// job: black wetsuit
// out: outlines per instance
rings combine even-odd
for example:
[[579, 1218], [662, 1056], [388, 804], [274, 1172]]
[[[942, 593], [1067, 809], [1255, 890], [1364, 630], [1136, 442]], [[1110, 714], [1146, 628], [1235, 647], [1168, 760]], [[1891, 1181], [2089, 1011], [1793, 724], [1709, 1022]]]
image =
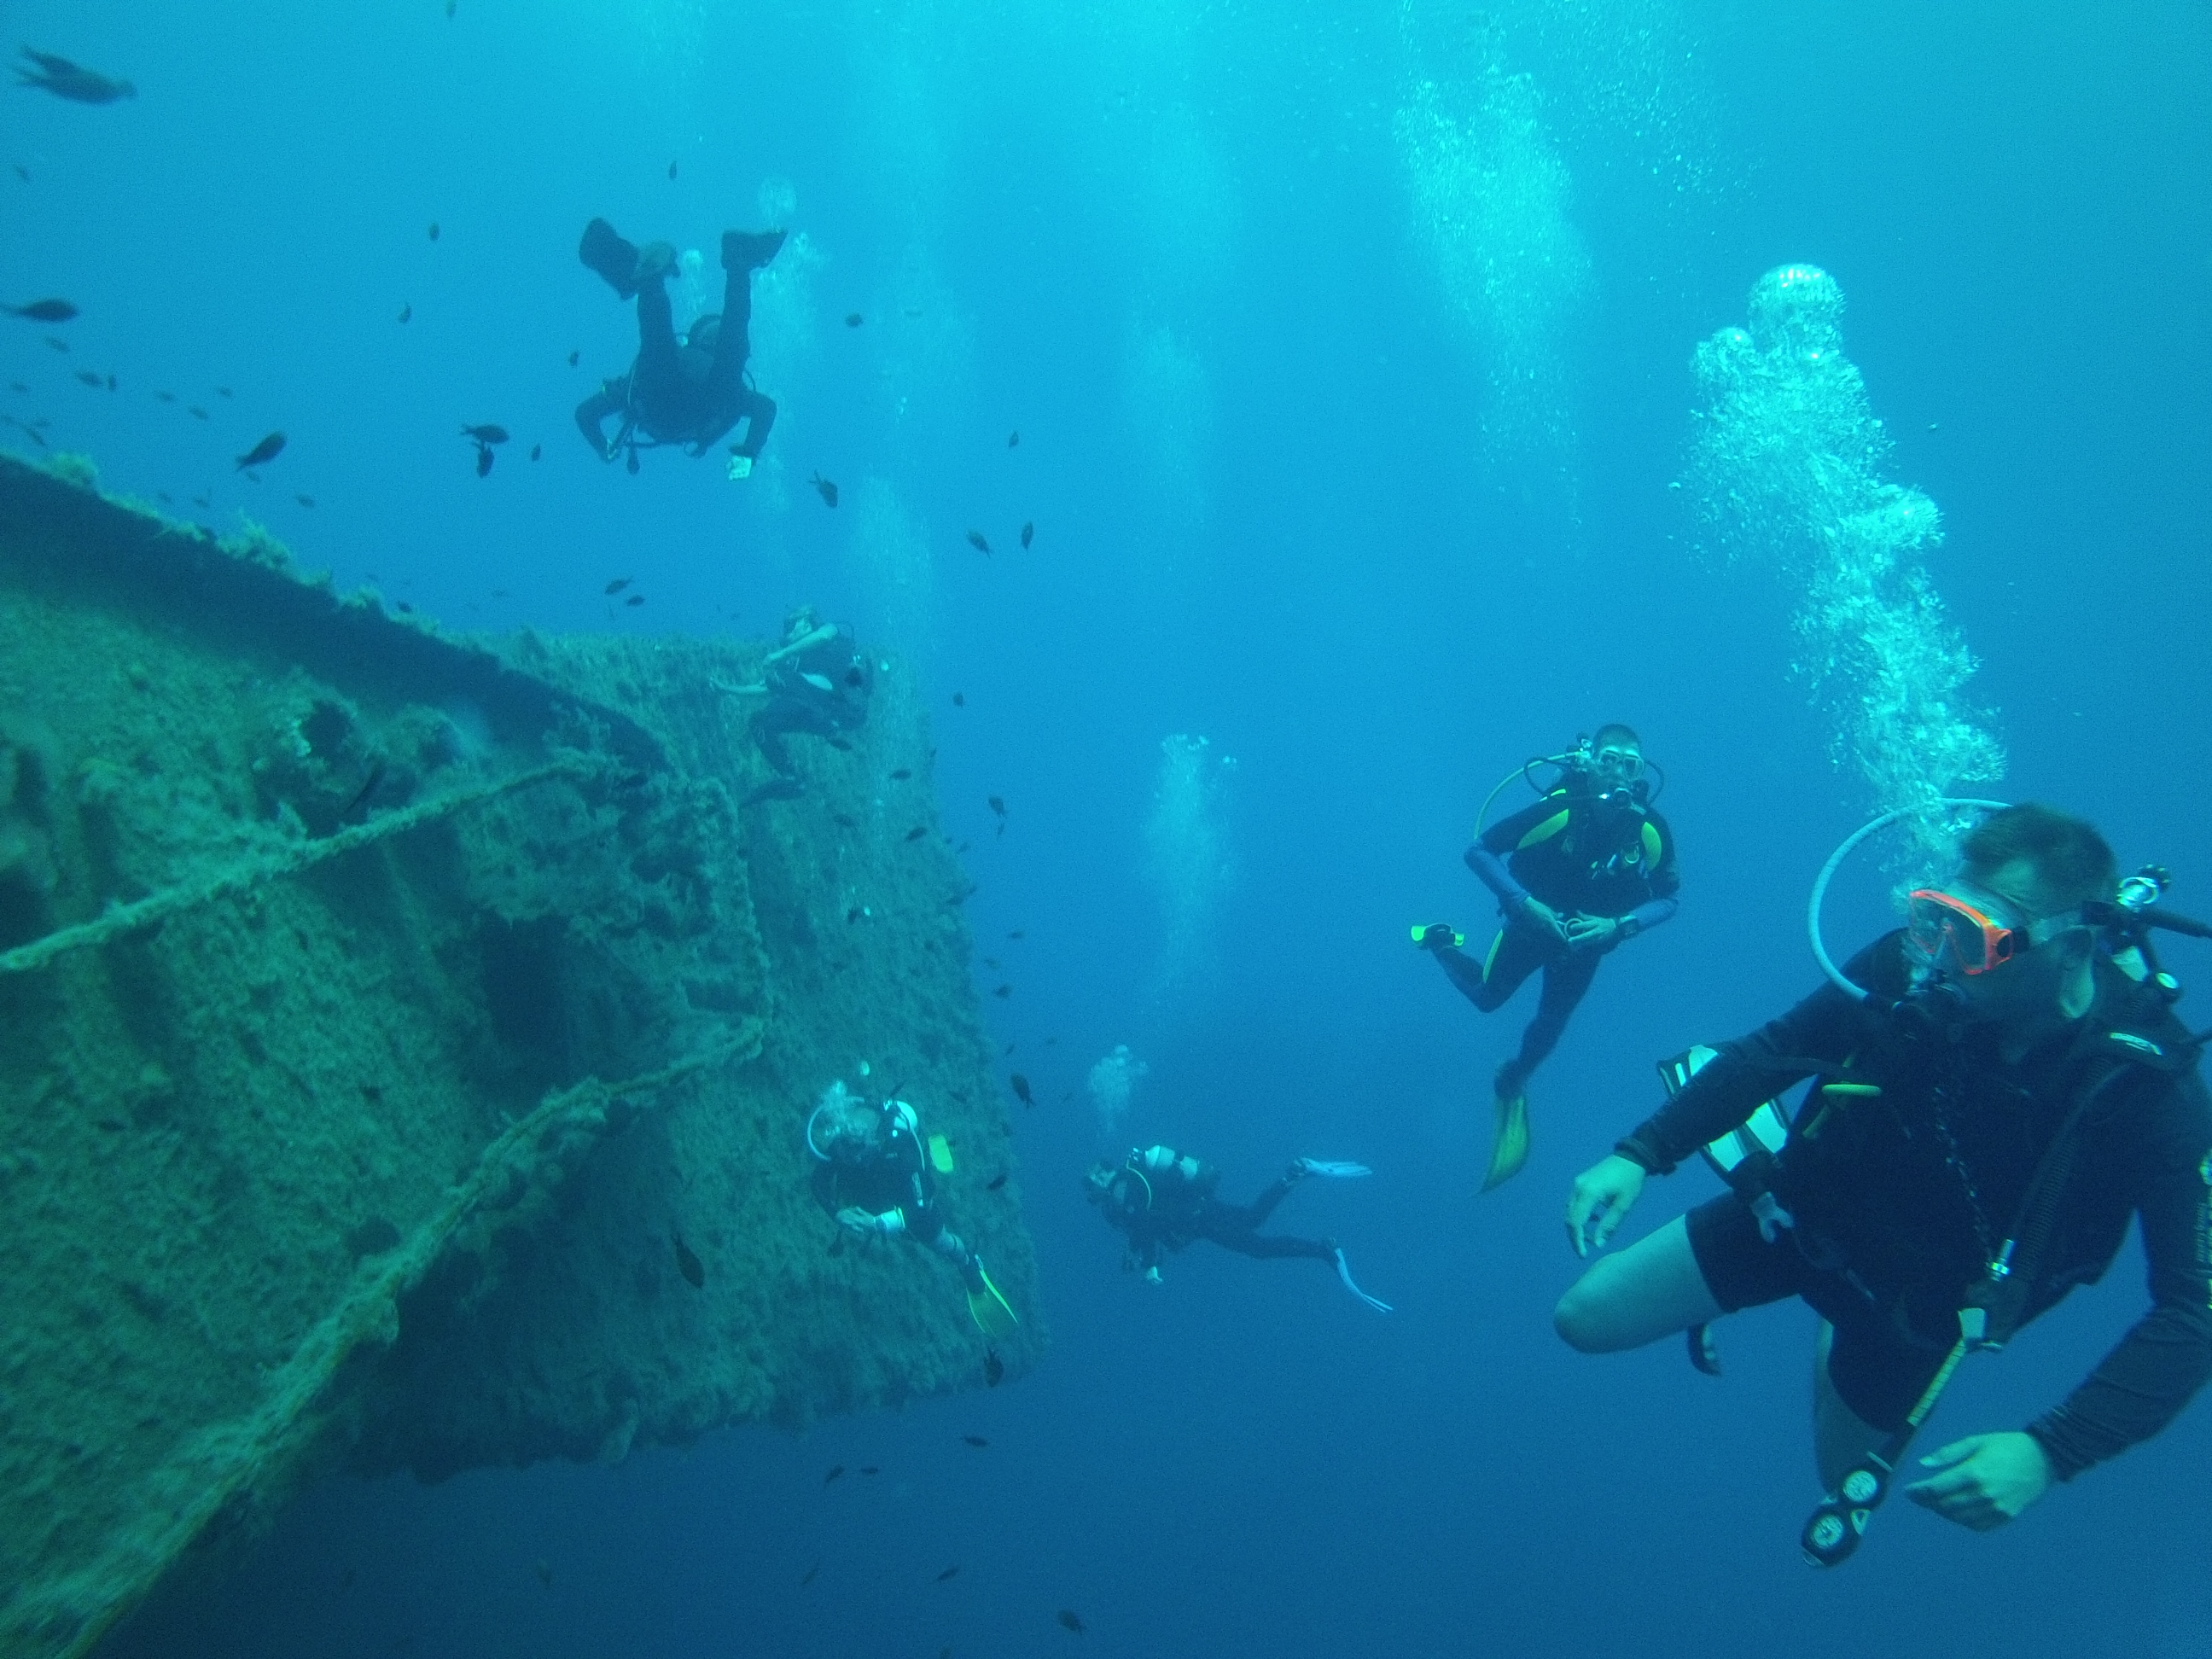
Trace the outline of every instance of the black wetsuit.
[[[748, 431], [733, 453], [757, 459], [775, 419], [776, 405], [747, 384], [751, 268], [728, 269], [719, 334], [711, 352], [677, 343], [665, 278], [647, 279], [636, 293], [641, 343], [639, 356], [629, 374], [608, 382], [574, 411], [579, 429], [602, 456], [611, 459], [631, 438], [633, 428], [654, 443], [683, 445], [694, 457], [702, 454], [744, 418]], [[611, 442], [603, 428], [610, 416], [623, 422]]]
[[[1553, 1048], [1593, 981], [1601, 958], [1632, 934], [1658, 925], [1674, 915], [1679, 883], [1672, 832], [1661, 815], [1620, 794], [1601, 799], [1578, 780], [1491, 826], [1465, 853], [1466, 862], [1499, 899], [1503, 924], [1480, 962], [1449, 944], [1433, 950], [1446, 975], [1486, 1014], [1503, 1006], [1533, 972], [1544, 973], [1538, 1009], [1523, 1034], [1518, 1054], [1498, 1069], [1496, 1088], [1502, 1097], [1516, 1095]], [[1603, 945], [1575, 949], [1522, 915], [1519, 904], [1532, 896], [1565, 918], [1579, 913], [1619, 920], [1623, 925]]]
[[1257, 1258], [1309, 1257], [1333, 1262], [1337, 1250], [1334, 1241], [1260, 1234], [1256, 1232], [1304, 1174], [1296, 1166], [1247, 1205], [1228, 1205], [1214, 1196], [1220, 1177], [1219, 1170], [1159, 1146], [1133, 1153], [1109, 1185], [1102, 1204], [1108, 1218], [1129, 1240], [1128, 1265], [1147, 1273], [1157, 1267], [1162, 1253], [1178, 1251], [1194, 1240], [1203, 1238], [1228, 1249]]
[[1728, 1045], [1618, 1150], [1660, 1173], [1744, 1121], [1761, 1103], [1808, 1076], [1879, 1088], [1875, 1095], [1809, 1091], [1771, 1176], [1771, 1190], [1795, 1224], [1765, 1240], [1743, 1196], [1734, 1192], [1690, 1212], [1689, 1239], [1714, 1297], [1728, 1310], [1801, 1295], [1836, 1327], [1829, 1372], [1846, 1405], [1875, 1427], [1896, 1429], [1959, 1334], [1958, 1311], [2007, 1237], [2022, 1237], [2023, 1200], [2042, 1159], [2075, 1107], [2088, 1099], [2066, 1177], [2057, 1191], [2047, 1246], [2033, 1260], [2014, 1256], [2015, 1318], [2023, 1324], [2108, 1267], [2134, 1215], [2142, 1225], [2153, 1308], [2067, 1401], [2028, 1426], [2062, 1480], [2163, 1429], [2212, 1372], [2212, 1113], [2186, 1032], [2162, 1000], [2100, 957], [2091, 1010], [2009, 1065], [1986, 1025], [1913, 1033], [1884, 1010], [1909, 984], [1900, 933], [1862, 951], [1844, 971], [1878, 1000], [1860, 1004], [1828, 984], [1758, 1032]]
[[864, 725], [872, 682], [867, 659], [859, 650], [849, 626], [838, 625], [834, 636], [776, 661], [765, 672], [769, 696], [753, 718], [752, 732], [765, 759], [781, 778], [795, 783], [799, 775], [783, 739], [788, 734], [803, 732], [836, 741]]
[[875, 1217], [898, 1211], [903, 1236], [964, 1265], [969, 1255], [958, 1236], [949, 1231], [937, 1198], [936, 1181], [915, 1118], [893, 1108], [884, 1109], [876, 1139], [861, 1159], [840, 1158], [816, 1164], [812, 1179], [816, 1200], [833, 1216], [847, 1207], [857, 1207]]

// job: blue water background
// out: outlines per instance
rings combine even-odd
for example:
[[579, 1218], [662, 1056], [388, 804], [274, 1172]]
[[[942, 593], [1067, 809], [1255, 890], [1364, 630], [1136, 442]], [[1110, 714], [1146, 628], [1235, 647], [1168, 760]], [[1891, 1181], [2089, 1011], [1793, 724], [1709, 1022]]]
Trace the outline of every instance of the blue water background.
[[[2171, 860], [2184, 905], [2212, 906], [2203, 724], [2212, 447], [2212, 25], [2203, 5], [1508, 5], [1425, 27], [1489, 30], [1508, 69], [1533, 76], [1593, 280], [1559, 348], [1571, 438], [1546, 466], [1484, 447], [1484, 363], [1414, 226], [1392, 118], [1416, 73], [1395, 5], [629, 4], [135, 5], [12, 3], [4, 34], [136, 78], [140, 98], [105, 110], [0, 94], [0, 276], [6, 299], [62, 293], [85, 308], [61, 356], [27, 324], [0, 329], [11, 413], [98, 460], [106, 483], [228, 530], [246, 512], [319, 565], [459, 628], [768, 633], [802, 599], [909, 655], [929, 690], [945, 817], [982, 887], [969, 914], [1016, 994], [983, 1006], [1040, 1097], [1016, 1127], [1054, 1349], [1038, 1373], [1000, 1389], [787, 1435], [748, 1430], [623, 1463], [326, 1486], [301, 1501], [232, 1577], [168, 1598], [116, 1647], [129, 1655], [1538, 1654], [2212, 1654], [2212, 1421], [2203, 1412], [1986, 1539], [1899, 1504], [1846, 1571], [1814, 1577], [1794, 1546], [1808, 1502], [1807, 1312], [1778, 1308], [1730, 1322], [1723, 1381], [1694, 1375], [1675, 1346], [1589, 1360], [1553, 1337], [1565, 1183], [1650, 1108], [1655, 1056], [1755, 1024], [1813, 982], [1798, 921], [1809, 874], [1868, 804], [1788, 667], [1788, 583], [1694, 561], [1677, 477], [1694, 398], [1688, 356], [1776, 263], [1815, 260], [1844, 286], [1846, 342], [1899, 445], [1894, 472], [1941, 503], [1950, 536], [1933, 565], [2013, 757], [2008, 790], [2090, 812], [2128, 860]], [[1666, 765], [1686, 883], [1680, 919], [1614, 959], [1536, 1085], [1530, 1170], [1480, 1200], [1489, 1077], [1530, 1004], [1481, 1021], [1405, 942], [1408, 922], [1448, 915], [1480, 936], [1488, 908], [1457, 858], [1482, 792], [1517, 758], [1625, 717]], [[587, 454], [567, 411], [634, 349], [632, 318], [573, 255], [586, 217], [708, 251], [775, 178], [821, 264], [771, 390], [785, 415], [753, 481], [658, 451], [634, 479]], [[1082, 1073], [1122, 1041], [1149, 1061], [1128, 1133], [1198, 1150], [1253, 1189], [1296, 1152], [1368, 1160], [1372, 1182], [1294, 1194], [1280, 1224], [1338, 1234], [1394, 1317], [1365, 1314], [1316, 1268], [1188, 1252], [1154, 1291], [1125, 1276], [1077, 1181], [1101, 1143]], [[1159, 909], [1144, 843], [1163, 737], [1200, 732], [1237, 763], [1220, 809], [1237, 872], [1209, 926], [1213, 969], [1163, 994]], [[1937, 1433], [2015, 1426], [2062, 1395], [2142, 1305], [2133, 1245], [2108, 1279], [1960, 1377]], [[855, 528], [872, 488], [928, 550], [899, 598]], [[1696, 1170], [1653, 1187], [1634, 1224], [1654, 1225], [1711, 1188]], [[517, 434], [483, 481], [455, 426], [486, 420]], [[1845, 939], [1882, 925], [1879, 882], [1869, 871], [1835, 920]], [[228, 459], [281, 426], [290, 447], [252, 484]], [[1165, 337], [1182, 379], [1133, 369]], [[846, 489], [832, 513], [806, 487], [816, 469]]]

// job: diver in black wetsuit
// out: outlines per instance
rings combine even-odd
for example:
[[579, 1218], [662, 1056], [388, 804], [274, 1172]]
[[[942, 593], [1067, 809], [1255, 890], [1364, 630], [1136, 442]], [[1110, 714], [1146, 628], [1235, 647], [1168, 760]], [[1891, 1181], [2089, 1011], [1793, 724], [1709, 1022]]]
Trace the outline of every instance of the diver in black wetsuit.
[[1282, 1176], [1248, 1205], [1228, 1205], [1214, 1196], [1221, 1176], [1218, 1168], [1157, 1144], [1149, 1149], [1133, 1150], [1120, 1166], [1102, 1161], [1093, 1165], [1086, 1179], [1086, 1196], [1129, 1241], [1123, 1264], [1157, 1285], [1161, 1253], [1178, 1251], [1195, 1239], [1206, 1239], [1234, 1252], [1261, 1259], [1306, 1257], [1330, 1262], [1350, 1292], [1376, 1311], [1389, 1312], [1391, 1308], [1364, 1292], [1352, 1279], [1344, 1251], [1333, 1239], [1313, 1240], [1257, 1232], [1291, 1188], [1309, 1175], [1351, 1179], [1370, 1173], [1363, 1164], [1304, 1158], [1295, 1160]]
[[[746, 383], [751, 273], [771, 261], [783, 243], [785, 232], [723, 233], [720, 252], [726, 276], [723, 311], [696, 318], [680, 343], [674, 334], [666, 279], [676, 258], [672, 245], [657, 241], [641, 251], [619, 236], [606, 221], [594, 218], [585, 229], [580, 247], [580, 261], [604, 277], [622, 298], [637, 297], [641, 350], [630, 370], [585, 400], [574, 412], [579, 430], [601, 459], [609, 462], [627, 451], [629, 471], [637, 471], [638, 434], [650, 445], [680, 444], [696, 459], [744, 420], [745, 437], [732, 447], [732, 477], [746, 477], [764, 446], [776, 414], [775, 403]], [[610, 440], [605, 424], [611, 416], [620, 422]]]
[[817, 1200], [846, 1232], [865, 1238], [902, 1238], [934, 1252], [959, 1270], [972, 1318], [987, 1337], [1011, 1336], [1018, 1322], [976, 1255], [947, 1224], [938, 1198], [938, 1177], [953, 1171], [951, 1147], [942, 1136], [924, 1136], [915, 1107], [895, 1097], [874, 1105], [848, 1092], [841, 1080], [824, 1091], [806, 1122], [804, 1138], [815, 1163], [811, 1186]]
[[1640, 741], [1627, 726], [1602, 726], [1577, 753], [1558, 787], [1530, 806], [1493, 824], [1465, 853], [1465, 861], [1498, 898], [1504, 923], [1480, 962], [1463, 952], [1449, 925], [1434, 923], [1416, 932], [1416, 943], [1433, 954], [1450, 981], [1484, 1013], [1501, 1007], [1534, 972], [1543, 973], [1539, 1004], [1514, 1055], [1494, 1073], [1498, 1132], [1483, 1190], [1489, 1191], [1517, 1172], [1527, 1160], [1529, 1142], [1525, 1087], [1529, 1076], [1553, 1048], [1597, 972], [1600, 961], [1628, 939], [1673, 916], [1679, 884], [1672, 831], [1641, 788], [1644, 769]]
[[850, 626], [823, 624], [811, 606], [801, 606], [786, 618], [784, 642], [763, 659], [762, 680], [746, 686], [716, 684], [730, 695], [766, 697], [750, 724], [755, 741], [775, 775], [749, 793], [743, 804], [795, 798], [803, 793], [803, 782], [784, 739], [800, 732], [818, 736], [837, 746], [849, 747], [845, 735], [859, 730], [866, 721], [872, 678], [866, 657], [858, 650]]
[[1968, 1435], [1921, 1461], [1939, 1472], [1906, 1489], [1922, 1504], [1976, 1530], [2002, 1525], [2049, 1488], [2164, 1428], [2212, 1372], [2212, 1106], [2195, 1071], [2197, 1049], [2135, 948], [2110, 954], [2116, 887], [2112, 852], [2090, 825], [2044, 806], [1998, 811], [1965, 837], [1958, 875], [1911, 896], [1909, 928], [1881, 937], [1844, 969], [1866, 1000], [1826, 985], [1777, 1021], [1720, 1050], [1664, 1107], [1576, 1181], [1565, 1218], [1578, 1254], [1603, 1246], [1644, 1187], [1800, 1079], [1815, 1078], [1781, 1149], [1747, 1192], [1732, 1174], [1732, 1189], [1592, 1267], [1561, 1300], [1554, 1320], [1565, 1340], [1585, 1352], [1626, 1350], [1753, 1305], [1802, 1296], [1824, 1319], [1814, 1375], [1816, 1461], [1829, 1492], [1870, 1453], [1893, 1466], [1956, 1345], [1995, 1344], [2108, 1267], [2134, 1218], [2140, 1218], [2153, 1306], [2070, 1397], [2019, 1431]]

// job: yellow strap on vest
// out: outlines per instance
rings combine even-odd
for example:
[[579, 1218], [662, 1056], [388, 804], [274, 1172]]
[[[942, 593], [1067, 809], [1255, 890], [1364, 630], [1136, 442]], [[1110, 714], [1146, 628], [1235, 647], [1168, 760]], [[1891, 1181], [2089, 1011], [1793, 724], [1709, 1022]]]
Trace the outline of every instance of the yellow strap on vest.
[[1567, 826], [1571, 815], [1571, 810], [1564, 809], [1528, 831], [1516, 844], [1516, 850], [1521, 850], [1549, 839], [1561, 832]]

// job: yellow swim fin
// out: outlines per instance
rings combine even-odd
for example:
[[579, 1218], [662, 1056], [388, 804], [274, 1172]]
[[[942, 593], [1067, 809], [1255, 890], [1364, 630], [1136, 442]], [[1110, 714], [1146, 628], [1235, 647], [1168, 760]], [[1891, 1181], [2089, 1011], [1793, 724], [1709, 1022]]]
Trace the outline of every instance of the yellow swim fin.
[[1496, 1100], [1497, 1124], [1491, 1163], [1480, 1191], [1487, 1193], [1516, 1175], [1526, 1163], [1531, 1147], [1526, 1094], [1518, 1091], [1510, 1097], [1499, 1096]]
[[1009, 1340], [1018, 1328], [1018, 1320], [980, 1262], [975, 1262], [975, 1273], [981, 1286], [967, 1291], [967, 1304], [972, 1318], [986, 1337], [996, 1340]]

